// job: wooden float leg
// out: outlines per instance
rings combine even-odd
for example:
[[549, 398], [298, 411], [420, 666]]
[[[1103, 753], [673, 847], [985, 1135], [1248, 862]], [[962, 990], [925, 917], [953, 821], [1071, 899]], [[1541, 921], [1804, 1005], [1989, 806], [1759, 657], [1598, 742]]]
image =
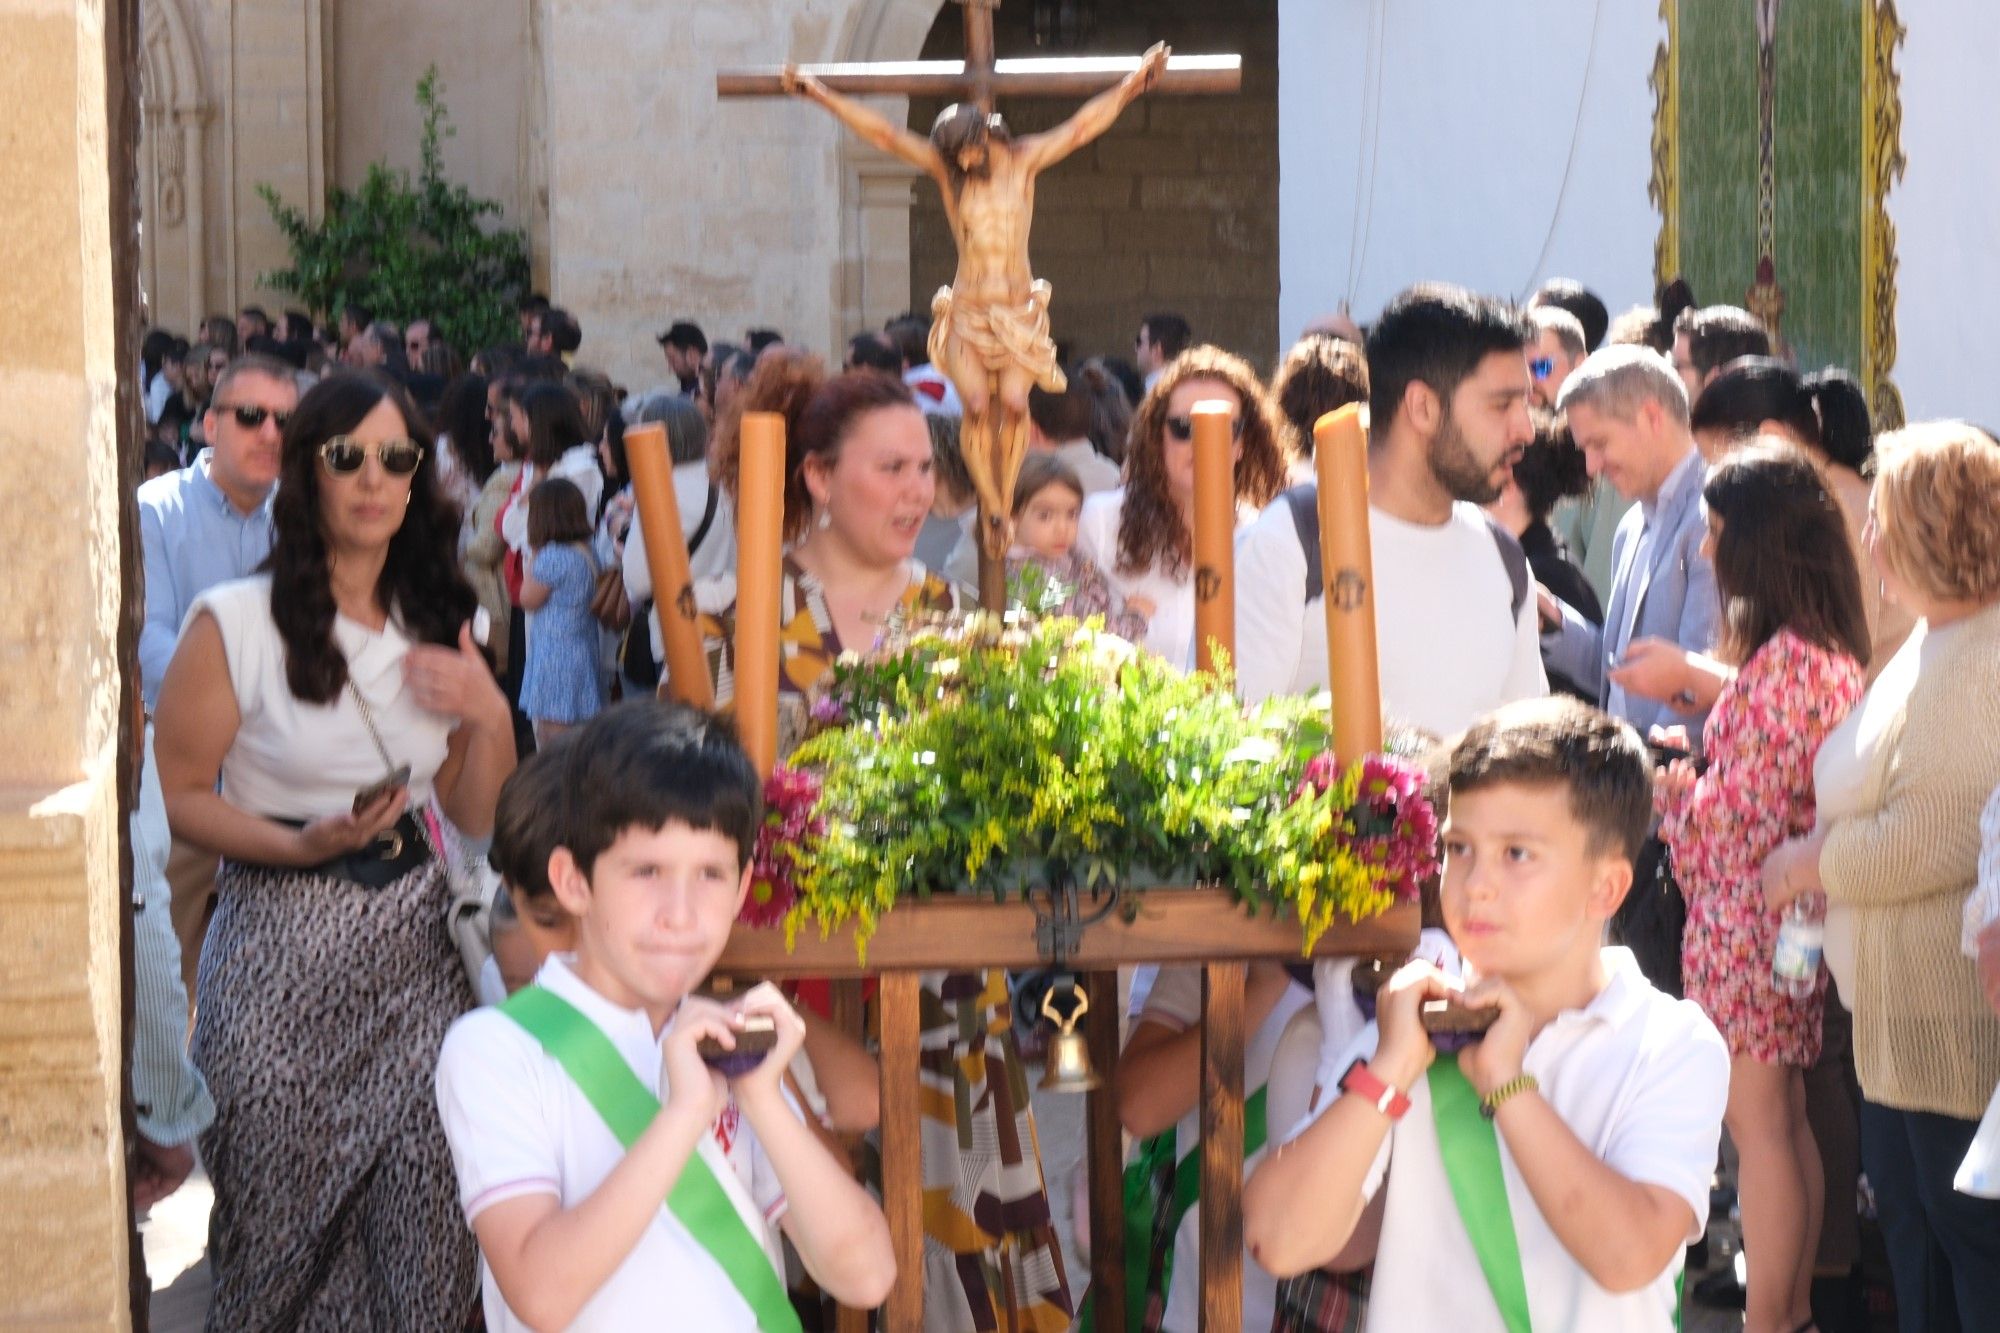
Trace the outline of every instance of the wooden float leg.
[[[1116, 970], [1090, 972], [1083, 977], [1092, 1005], [1084, 1017], [1090, 1062], [1103, 1081], [1099, 1088], [1087, 1094], [1086, 1155], [1089, 1191], [1091, 1273], [1090, 1288], [1094, 1309], [1094, 1328], [1114, 1333], [1125, 1328], [1126, 1293], [1124, 1269], [1122, 1131], [1117, 1112], [1116, 1089], [1119, 1025], [1119, 984]], [[1079, 1286], [1080, 1275], [1072, 1275], [1072, 1288]]]
[[[837, 1030], [858, 1042], [866, 1042], [864, 1007], [861, 981], [857, 978], [833, 980], [830, 987], [830, 1021]], [[869, 1333], [871, 1322], [870, 1312], [843, 1306], [835, 1306], [835, 1333]]]
[[890, 971], [880, 976], [881, 1034], [881, 1121], [883, 1197], [898, 1274], [886, 1303], [884, 1326], [893, 1333], [917, 1333], [923, 1322], [923, 1226], [920, 1111], [919, 1104], [920, 973], [912, 971]]
[[1242, 1226], [1240, 1206], [1243, 1179], [1245, 1004], [1247, 966], [1241, 962], [1206, 964], [1203, 969], [1200, 1242], [1202, 1304], [1200, 1326], [1204, 1333], [1237, 1333], [1242, 1316]]

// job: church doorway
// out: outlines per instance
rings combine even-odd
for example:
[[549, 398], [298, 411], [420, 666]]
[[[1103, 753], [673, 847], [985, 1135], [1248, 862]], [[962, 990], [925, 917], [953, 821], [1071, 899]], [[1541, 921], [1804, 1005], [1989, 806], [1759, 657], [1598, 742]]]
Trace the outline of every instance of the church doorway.
[[[1053, 334], [1072, 359], [1107, 353], [1130, 359], [1139, 320], [1151, 311], [1176, 311], [1190, 319], [1197, 341], [1214, 342], [1268, 369], [1278, 351], [1278, 0], [1010, 0], [994, 12], [995, 46], [999, 57], [1140, 53], [1154, 41], [1166, 41], [1180, 54], [1240, 52], [1244, 66], [1242, 92], [1233, 96], [1141, 99], [1103, 138], [1047, 172], [1039, 182], [1030, 250], [1034, 272], [1054, 285]], [[927, 313], [933, 292], [951, 280], [956, 256], [941, 201], [927, 183], [918, 183], [910, 213], [910, 309]], [[1070, 101], [1002, 100], [999, 108], [1017, 135], [1050, 128], [1075, 110]], [[944, 2], [922, 46], [923, 59], [963, 58], [963, 6]], [[943, 104], [939, 99], [911, 98], [908, 125], [926, 135]]]

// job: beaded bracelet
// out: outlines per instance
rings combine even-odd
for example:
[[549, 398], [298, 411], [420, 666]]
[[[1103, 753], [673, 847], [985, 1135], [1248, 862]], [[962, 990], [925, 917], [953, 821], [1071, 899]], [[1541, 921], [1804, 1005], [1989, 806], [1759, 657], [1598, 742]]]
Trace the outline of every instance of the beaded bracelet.
[[1494, 1119], [1501, 1104], [1518, 1094], [1539, 1088], [1539, 1082], [1533, 1074], [1522, 1073], [1480, 1098], [1480, 1113], [1489, 1121]]

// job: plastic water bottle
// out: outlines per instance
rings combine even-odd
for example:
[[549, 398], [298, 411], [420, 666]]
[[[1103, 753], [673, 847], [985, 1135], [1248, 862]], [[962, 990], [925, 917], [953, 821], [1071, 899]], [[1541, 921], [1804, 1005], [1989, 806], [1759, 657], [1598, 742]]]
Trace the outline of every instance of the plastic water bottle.
[[1802, 894], [1788, 905], [1782, 919], [1772, 965], [1773, 986], [1778, 992], [1794, 998], [1807, 998], [1815, 991], [1823, 950], [1826, 903], [1820, 894]]

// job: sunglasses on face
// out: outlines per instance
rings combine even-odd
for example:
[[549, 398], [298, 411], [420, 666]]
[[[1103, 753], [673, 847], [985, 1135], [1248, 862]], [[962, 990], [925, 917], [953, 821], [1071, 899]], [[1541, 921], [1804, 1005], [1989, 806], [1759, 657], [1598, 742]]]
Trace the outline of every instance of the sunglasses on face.
[[1534, 379], [1538, 381], [1544, 380], [1550, 377], [1553, 371], [1553, 359], [1548, 357], [1533, 358], [1527, 363]]
[[218, 405], [213, 410], [230, 413], [238, 425], [247, 430], [254, 430], [262, 426], [268, 417], [279, 430], [283, 431], [292, 415], [290, 411], [270, 409], [253, 405]]
[[320, 446], [319, 453], [322, 464], [330, 475], [344, 477], [358, 474], [371, 451], [386, 473], [401, 477], [412, 475], [419, 465], [424, 452], [422, 446], [407, 438], [383, 441], [371, 447], [346, 435], [336, 435]]
[[[1178, 443], [1192, 442], [1194, 430], [1193, 419], [1189, 416], [1168, 416], [1165, 421], [1166, 432], [1169, 438]], [[1230, 419], [1231, 427], [1231, 437], [1233, 441], [1241, 441], [1244, 429], [1244, 417], [1233, 415]]]

